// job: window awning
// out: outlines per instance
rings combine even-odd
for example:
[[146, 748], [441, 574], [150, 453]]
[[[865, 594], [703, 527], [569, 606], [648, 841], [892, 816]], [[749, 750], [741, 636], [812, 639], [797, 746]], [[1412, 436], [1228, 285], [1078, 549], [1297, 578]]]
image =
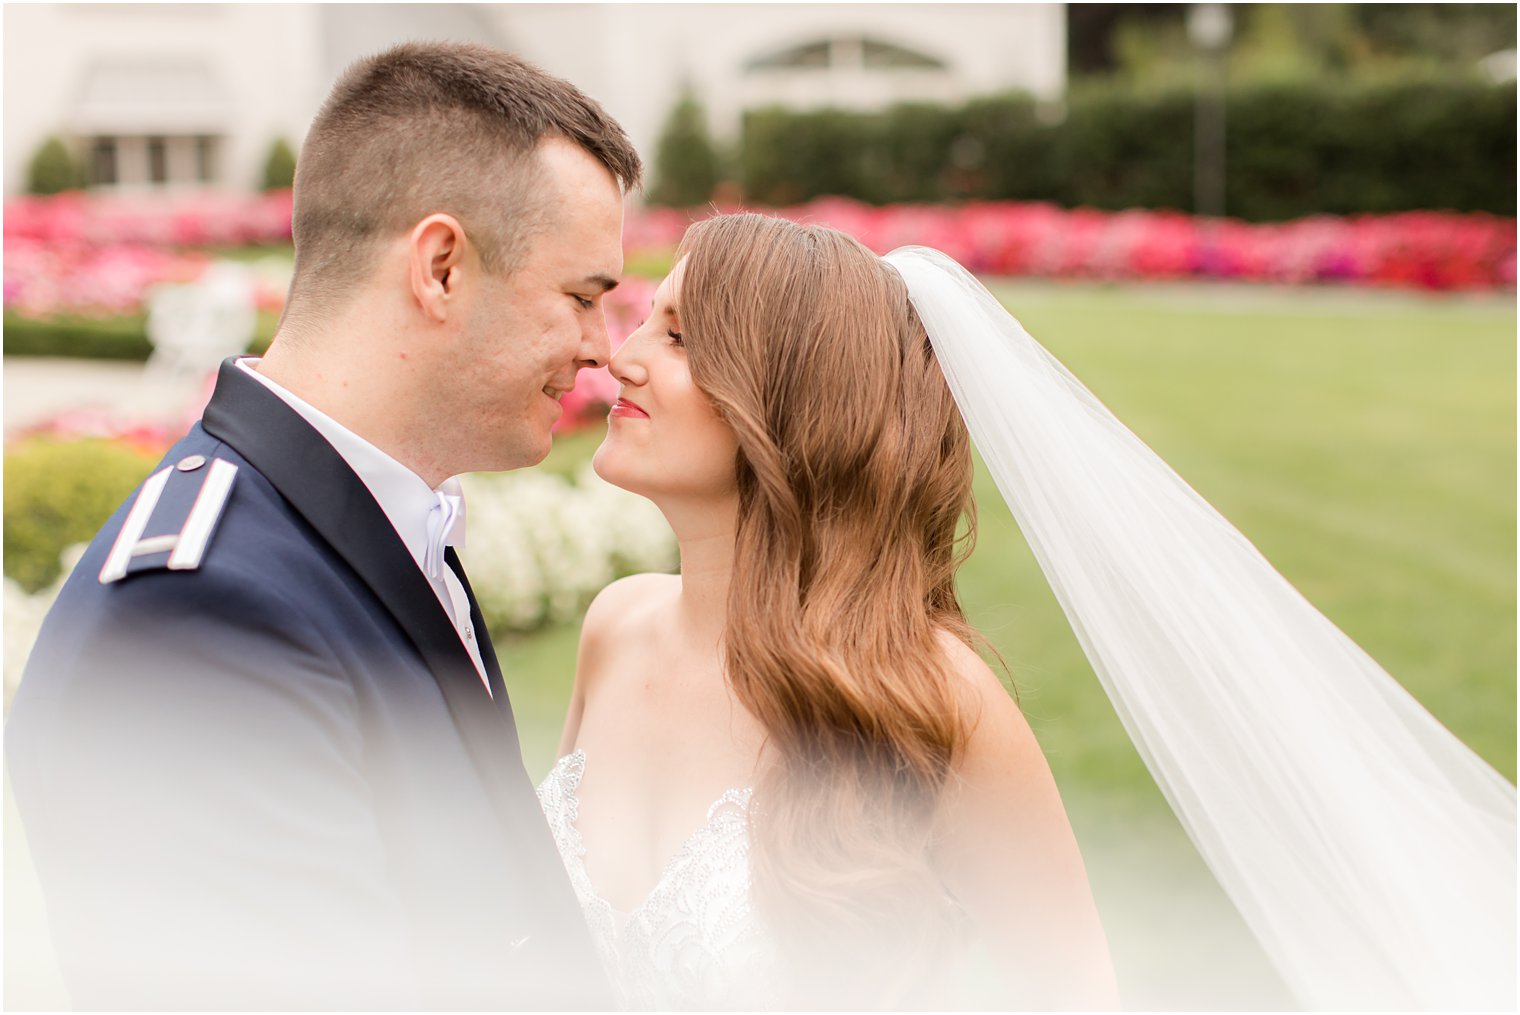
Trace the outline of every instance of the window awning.
[[145, 134], [225, 134], [233, 118], [232, 105], [210, 69], [201, 64], [182, 62], [101, 63], [87, 69], [67, 123], [72, 131], [79, 134], [136, 135]]

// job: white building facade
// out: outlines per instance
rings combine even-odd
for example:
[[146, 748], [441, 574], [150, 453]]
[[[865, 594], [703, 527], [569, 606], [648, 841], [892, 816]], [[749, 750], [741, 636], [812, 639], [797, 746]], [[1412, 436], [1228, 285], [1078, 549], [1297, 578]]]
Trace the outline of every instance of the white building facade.
[[1020, 90], [1058, 101], [1065, 89], [1065, 13], [1063, 4], [338, 4], [328, 5], [238, 4], [41, 4], [4, 7], [4, 186], [7, 197], [25, 191], [27, 163], [47, 137], [58, 136], [77, 154], [93, 187], [122, 190], [193, 188], [249, 189], [258, 185], [266, 156], [277, 137], [297, 148], [315, 111], [341, 69], [360, 56], [412, 39], [471, 41], [506, 48], [577, 84], [622, 122], [640, 151], [652, 154], [663, 123], [685, 87], [702, 100], [715, 136], [735, 140], [745, 110], [762, 106], [877, 108], [902, 100], [949, 102], [1000, 91]]

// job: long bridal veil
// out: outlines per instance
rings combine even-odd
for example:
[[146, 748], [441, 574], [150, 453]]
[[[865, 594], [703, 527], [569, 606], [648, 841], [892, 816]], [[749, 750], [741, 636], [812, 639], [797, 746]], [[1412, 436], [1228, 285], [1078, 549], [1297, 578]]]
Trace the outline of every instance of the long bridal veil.
[[1185, 829], [1301, 1003], [1316, 1008], [1512, 1009], [1515, 1005], [1516, 789], [1451, 734], [1269, 564], [1254, 547], [1044, 350], [975, 278], [938, 250], [907, 246], [885, 258], [903, 277], [970, 432], [1126, 729]]

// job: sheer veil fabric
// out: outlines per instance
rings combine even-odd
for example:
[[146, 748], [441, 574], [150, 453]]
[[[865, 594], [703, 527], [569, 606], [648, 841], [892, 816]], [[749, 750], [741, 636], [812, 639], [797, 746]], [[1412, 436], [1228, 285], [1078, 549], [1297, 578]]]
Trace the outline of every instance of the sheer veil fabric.
[[1257, 550], [1037, 343], [976, 279], [948, 256], [925, 247], [904, 247], [884, 258], [902, 275], [970, 432], [1125, 727], [1190, 837], [1300, 1002], [1316, 1009], [1511, 1009], [1515, 1008], [1516, 790], [1457, 739], [1283, 578]]

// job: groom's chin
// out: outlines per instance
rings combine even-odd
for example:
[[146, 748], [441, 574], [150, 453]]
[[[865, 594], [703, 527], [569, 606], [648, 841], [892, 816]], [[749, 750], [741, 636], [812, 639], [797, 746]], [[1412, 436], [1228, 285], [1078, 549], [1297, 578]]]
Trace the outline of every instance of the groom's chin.
[[526, 468], [538, 465], [545, 461], [552, 449], [552, 438], [546, 437], [538, 447], [528, 450], [521, 459], [508, 466], [507, 469], [513, 469]]
[[467, 470], [473, 472], [503, 472], [532, 467], [542, 463], [548, 456], [552, 448], [552, 434], [547, 430], [541, 433], [516, 435], [515, 440], [488, 456], [488, 460], [479, 467]]

